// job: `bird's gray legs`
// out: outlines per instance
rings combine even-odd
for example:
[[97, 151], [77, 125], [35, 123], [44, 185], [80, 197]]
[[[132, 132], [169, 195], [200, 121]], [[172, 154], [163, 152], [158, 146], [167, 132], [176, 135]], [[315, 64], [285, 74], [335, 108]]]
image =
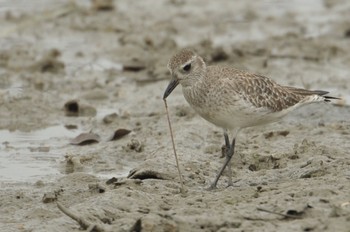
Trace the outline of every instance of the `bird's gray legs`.
[[[232, 157], [233, 153], [232, 155], [230, 155], [230, 151], [231, 147], [229, 137], [226, 130], [224, 132], [225, 144], [226, 152], [225, 150], [226, 156], [226, 160], [229, 159], [231, 159], [230, 156]], [[232, 163], [229, 161], [227, 165], [228, 177], [228, 186], [232, 186], [233, 185], [232, 176]]]
[[218, 181], [221, 176], [223, 173], [227, 165], [228, 168], [229, 174], [229, 186], [232, 185], [233, 185], [232, 178], [232, 166], [230, 161], [234, 153], [235, 141], [235, 135], [232, 141], [232, 143], [231, 145], [229, 139], [226, 129], [224, 132], [225, 141], [226, 153], [226, 157], [225, 161], [223, 165], [219, 171], [214, 181], [210, 186], [209, 189], [215, 189]]

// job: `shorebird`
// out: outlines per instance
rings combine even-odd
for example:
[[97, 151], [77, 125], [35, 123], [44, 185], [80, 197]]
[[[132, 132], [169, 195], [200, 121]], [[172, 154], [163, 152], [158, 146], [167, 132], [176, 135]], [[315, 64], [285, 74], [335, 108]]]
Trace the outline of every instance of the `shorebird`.
[[[234, 153], [236, 137], [241, 129], [265, 124], [277, 121], [289, 113], [300, 107], [311, 103], [320, 102], [330, 102], [331, 99], [339, 99], [335, 97], [327, 96], [328, 91], [316, 90], [310, 90], [280, 85], [269, 78], [261, 75], [235, 69], [231, 67], [214, 65], [212, 66], [207, 66], [203, 59], [193, 51], [188, 49], [183, 49], [169, 59], [168, 68], [172, 76], [172, 78], [164, 93], [163, 99], [166, 99], [179, 84], [182, 86], [183, 95], [191, 107], [203, 118], [213, 124], [223, 129], [224, 133], [226, 157], [225, 161], [209, 188], [210, 189], [216, 188], [218, 181], [227, 166], [229, 173], [229, 185], [232, 185], [231, 165], [230, 161]], [[228, 132], [232, 132], [233, 139], [230, 144]]]

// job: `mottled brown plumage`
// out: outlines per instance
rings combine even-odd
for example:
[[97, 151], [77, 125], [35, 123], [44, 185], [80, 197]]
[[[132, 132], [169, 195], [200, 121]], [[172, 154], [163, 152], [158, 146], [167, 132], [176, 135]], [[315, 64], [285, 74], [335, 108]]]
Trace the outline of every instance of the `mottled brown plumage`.
[[172, 79], [167, 88], [164, 94], [164, 100], [173, 90], [179, 84], [181, 84], [184, 96], [187, 101], [198, 114], [208, 121], [224, 129], [226, 145], [229, 151], [227, 155], [227, 160], [212, 186], [215, 187], [218, 180], [233, 154], [234, 148], [234, 139], [232, 145], [228, 144], [227, 130], [233, 131], [234, 137], [235, 138], [239, 130], [246, 127], [254, 126], [268, 123], [276, 121], [297, 108], [306, 104], [316, 102], [328, 102], [335, 97], [323, 96], [329, 92], [323, 91], [314, 91], [298, 88], [286, 86], [281, 86], [274, 81], [264, 76], [239, 70], [226, 66], [207, 66], [201, 57], [192, 51], [187, 49], [183, 49], [172, 57], [168, 63], [168, 67], [172, 75]]

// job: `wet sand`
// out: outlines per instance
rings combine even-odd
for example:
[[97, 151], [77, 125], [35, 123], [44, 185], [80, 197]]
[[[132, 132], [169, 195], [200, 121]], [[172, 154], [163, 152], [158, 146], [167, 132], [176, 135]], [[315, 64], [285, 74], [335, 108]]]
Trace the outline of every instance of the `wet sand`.
[[[67, 1], [19, 1], [16, 6], [12, 1], [0, 1], [1, 46], [0, 51], [0, 231], [79, 231], [95, 226], [95, 231], [333, 231], [348, 231], [350, 227], [349, 170], [350, 56], [350, 3], [346, 1], [259, 1], [184, 1], [180, 0], [114, 1], [111, 6], [107, 1]], [[179, 88], [167, 99], [180, 163], [187, 193], [181, 193], [162, 97], [170, 77], [166, 65], [171, 55], [183, 47], [191, 47], [204, 57], [209, 64], [228, 65], [269, 76], [279, 83], [292, 86], [330, 91], [332, 95], [344, 99], [330, 104], [314, 104], [297, 110], [279, 122], [243, 130], [237, 140], [236, 154], [233, 158], [234, 186], [227, 187], [227, 176], [221, 177], [217, 191], [206, 190], [224, 160], [221, 153], [223, 142], [222, 131], [201, 118], [188, 106]], [[94, 133], [95, 139], [84, 138], [85, 145], [71, 145], [72, 139], [82, 133]], [[86, 221], [82, 226], [59, 210], [57, 203]], [[111, 137], [117, 129], [131, 130], [129, 134], [123, 134], [111, 141]]]

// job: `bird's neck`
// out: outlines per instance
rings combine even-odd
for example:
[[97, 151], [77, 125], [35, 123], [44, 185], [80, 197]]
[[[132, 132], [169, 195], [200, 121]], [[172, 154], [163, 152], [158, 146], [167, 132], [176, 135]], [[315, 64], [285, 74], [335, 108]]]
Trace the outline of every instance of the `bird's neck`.
[[205, 102], [207, 91], [204, 91], [206, 87], [205, 88], [206, 83], [204, 80], [205, 77], [204, 74], [200, 74], [202, 75], [199, 75], [194, 79], [191, 81], [193, 82], [188, 85], [182, 86], [183, 93], [185, 98], [190, 105], [195, 106], [200, 106]]

